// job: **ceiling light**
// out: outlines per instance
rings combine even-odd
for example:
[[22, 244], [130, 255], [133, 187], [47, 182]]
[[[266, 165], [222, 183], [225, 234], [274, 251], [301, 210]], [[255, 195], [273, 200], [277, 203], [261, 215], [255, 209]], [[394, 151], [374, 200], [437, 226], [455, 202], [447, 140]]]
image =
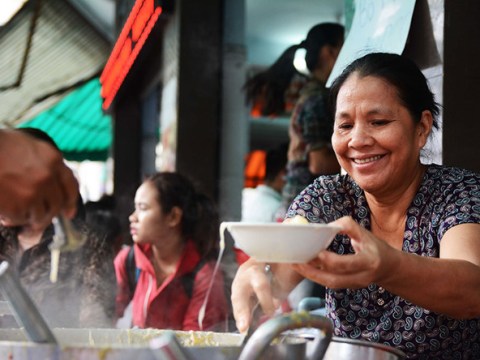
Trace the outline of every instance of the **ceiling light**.
[[305, 59], [306, 51], [305, 49], [301, 48], [296, 50], [294, 58], [294, 65], [297, 71], [301, 73], [306, 75], [310, 75], [310, 73], [306, 65]]

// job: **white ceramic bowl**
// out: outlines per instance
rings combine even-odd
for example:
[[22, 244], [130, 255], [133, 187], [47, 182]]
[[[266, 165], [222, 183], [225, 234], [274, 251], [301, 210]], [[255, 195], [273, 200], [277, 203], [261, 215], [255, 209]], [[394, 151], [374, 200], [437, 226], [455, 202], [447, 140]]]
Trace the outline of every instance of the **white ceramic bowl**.
[[302, 263], [307, 262], [315, 257], [318, 252], [327, 248], [341, 228], [326, 224], [299, 224], [277, 223], [253, 223], [229, 222], [222, 224], [231, 234], [235, 242], [235, 246], [258, 261], [274, 263]]

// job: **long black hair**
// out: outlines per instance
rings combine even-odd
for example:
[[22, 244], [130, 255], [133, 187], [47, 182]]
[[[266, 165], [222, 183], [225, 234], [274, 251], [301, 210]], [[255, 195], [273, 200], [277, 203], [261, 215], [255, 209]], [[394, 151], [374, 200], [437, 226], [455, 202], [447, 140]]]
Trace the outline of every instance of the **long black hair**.
[[285, 110], [285, 93], [294, 75], [303, 76], [295, 67], [293, 63], [296, 51], [301, 48], [306, 49], [305, 62], [310, 72], [314, 71], [318, 64], [318, 56], [319, 52], [325, 45], [338, 46], [343, 43], [344, 33], [344, 27], [336, 23], [322, 23], [314, 26], [310, 29], [305, 40], [299, 44], [291, 46], [284, 51], [281, 55], [270, 67], [263, 71], [258, 73], [246, 81], [244, 88], [247, 104], [255, 104], [260, 98], [262, 105], [260, 111], [263, 116], [282, 114]]
[[163, 212], [168, 214], [175, 206], [182, 210], [181, 232], [185, 239], [192, 239], [201, 255], [207, 257], [212, 257], [217, 254], [219, 241], [219, 220], [218, 211], [216, 206], [212, 199], [202, 192], [198, 190], [194, 183], [185, 176], [177, 172], [158, 172], [146, 178], [144, 182], [150, 182], [157, 189], [158, 195], [158, 201]]

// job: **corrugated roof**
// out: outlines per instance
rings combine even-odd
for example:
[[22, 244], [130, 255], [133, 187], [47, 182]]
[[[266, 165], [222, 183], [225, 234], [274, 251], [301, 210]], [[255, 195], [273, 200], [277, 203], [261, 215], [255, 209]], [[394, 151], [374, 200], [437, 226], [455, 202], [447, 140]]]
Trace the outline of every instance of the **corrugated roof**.
[[111, 117], [102, 112], [102, 99], [100, 95], [100, 83], [97, 77], [82, 86], [61, 100], [58, 104], [29, 121], [23, 123], [18, 127], [33, 127], [41, 129], [51, 136], [58, 146], [66, 159], [74, 161], [93, 160], [104, 161], [108, 157], [112, 142], [112, 130]]
[[[66, 94], [65, 89], [74, 86], [78, 83], [92, 78], [101, 71], [112, 47], [73, 7], [64, 0], [42, 0], [35, 33], [33, 37], [28, 61], [21, 86], [0, 91], [0, 124], [14, 126], [26, 118], [33, 116], [31, 111], [41, 111], [42, 107], [38, 103], [46, 97], [56, 93], [57, 98], [50, 99], [49, 106]], [[28, 2], [16, 16], [6, 25], [0, 28], [0, 88], [4, 88], [15, 83], [20, 69], [26, 46], [34, 7], [34, 2]]]

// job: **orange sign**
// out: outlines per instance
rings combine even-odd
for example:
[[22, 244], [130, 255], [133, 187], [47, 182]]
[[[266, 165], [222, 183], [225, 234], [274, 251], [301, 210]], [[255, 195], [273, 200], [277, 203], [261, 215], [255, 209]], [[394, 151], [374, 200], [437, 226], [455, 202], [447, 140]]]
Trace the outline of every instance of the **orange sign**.
[[120, 87], [138, 55], [151, 31], [162, 11], [162, 9], [155, 0], [137, 0], [124, 26], [109, 58], [101, 75], [100, 80], [102, 86], [101, 93], [103, 100], [102, 108], [105, 110], [109, 108]]

